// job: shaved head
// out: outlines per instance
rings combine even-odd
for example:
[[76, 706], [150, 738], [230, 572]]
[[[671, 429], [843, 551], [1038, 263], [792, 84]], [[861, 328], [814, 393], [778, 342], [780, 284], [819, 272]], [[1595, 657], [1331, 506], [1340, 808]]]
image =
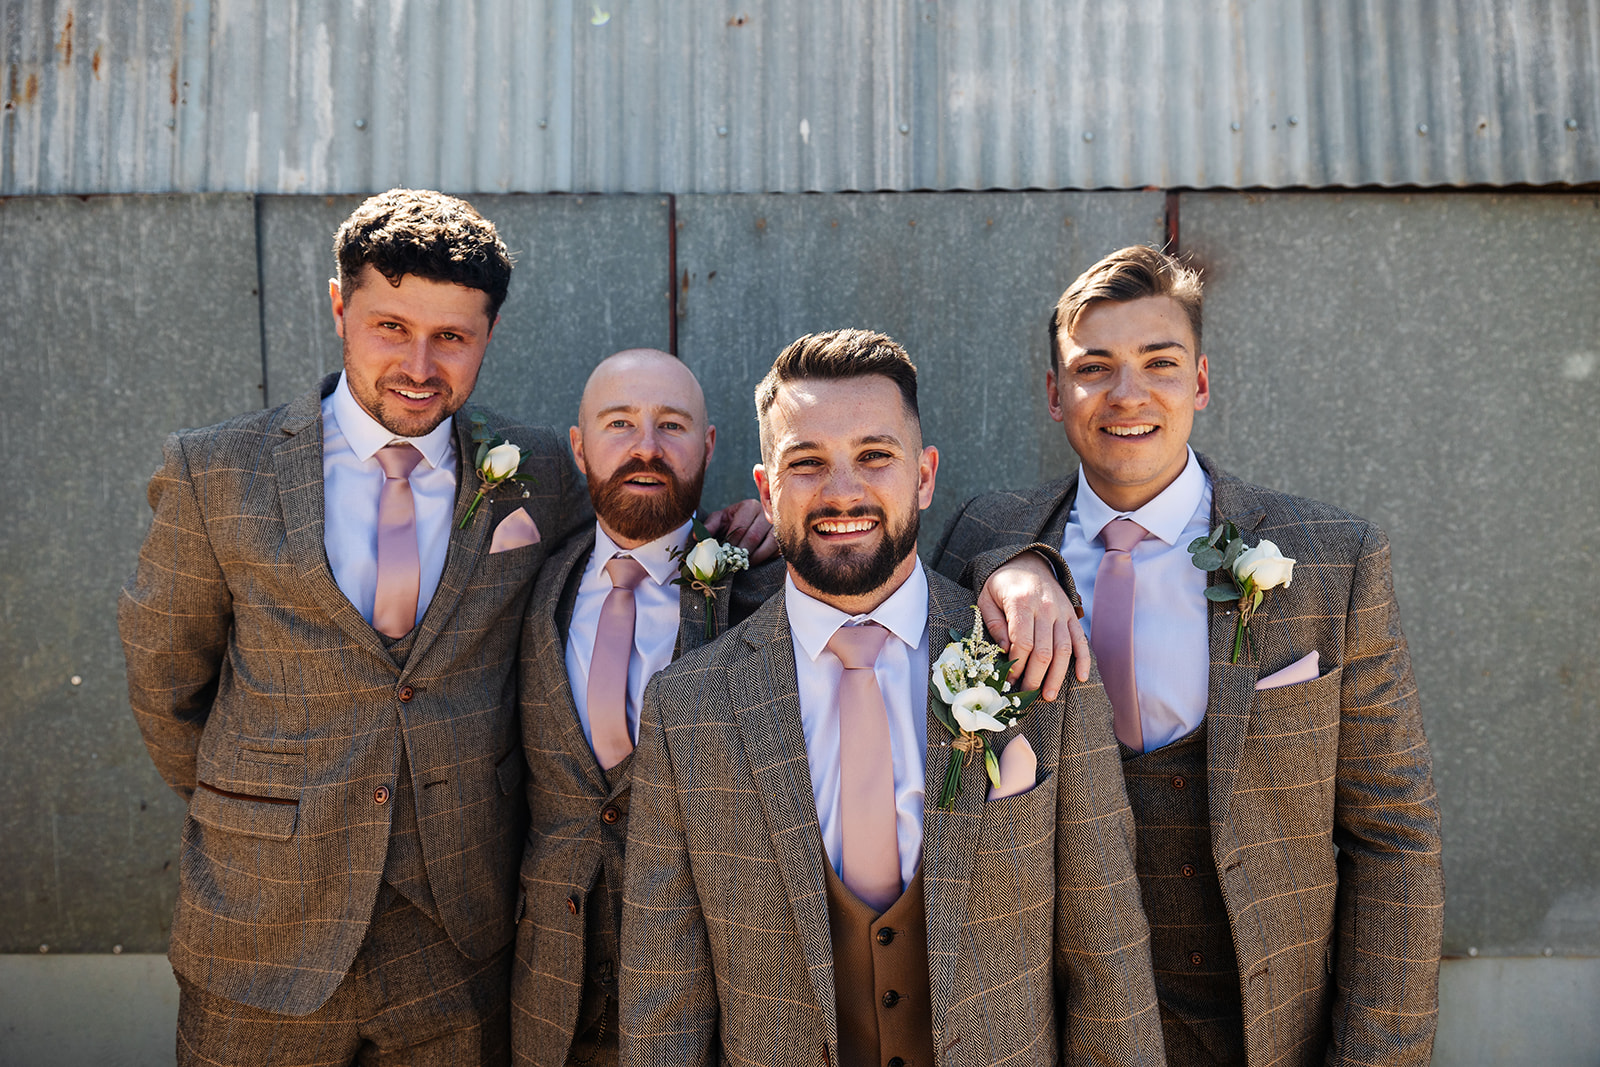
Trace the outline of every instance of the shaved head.
[[640, 402], [655, 395], [650, 390], [653, 383], [662, 383], [674, 386], [666, 395], [677, 399], [692, 398], [692, 406], [685, 413], [692, 416], [699, 425], [706, 424], [706, 411], [703, 391], [695, 375], [678, 358], [667, 352], [650, 348], [633, 348], [620, 351], [601, 361], [591, 373], [586, 383], [580, 404], [579, 415], [580, 427], [595, 410], [595, 405], [609, 403], [620, 397]]

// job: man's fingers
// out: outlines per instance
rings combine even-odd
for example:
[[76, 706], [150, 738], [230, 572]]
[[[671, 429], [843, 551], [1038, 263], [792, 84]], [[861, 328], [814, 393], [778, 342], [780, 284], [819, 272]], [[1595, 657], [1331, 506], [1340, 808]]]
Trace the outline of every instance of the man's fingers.
[[[1041, 615], [1035, 615], [1033, 623], [1033, 644], [1022, 677], [1020, 688], [1025, 691], [1041, 688], [1044, 684], [1050, 667], [1055, 657], [1055, 651], [1052, 635], [1053, 628], [1049, 620]], [[1049, 694], [1043, 694], [1049, 699]]]
[[1069, 665], [1072, 661], [1073, 649], [1070, 630], [1060, 620], [1052, 628], [1052, 638], [1054, 653], [1042, 686], [1042, 695], [1047, 701], [1056, 699], [1067, 679]]
[[1004, 648], [1008, 646], [1008, 630], [1004, 614], [985, 588], [979, 595], [977, 603], [986, 630], [994, 642]]
[[1075, 614], [1069, 613], [1065, 620], [1072, 652], [1072, 661], [1075, 666], [1075, 674], [1079, 682], [1088, 682], [1091, 668], [1089, 642], [1081, 623]]
[[759, 565], [777, 557], [779, 553], [779, 548], [772, 530], [769, 526], [766, 534], [755, 548], [750, 550], [750, 558], [752, 565]]

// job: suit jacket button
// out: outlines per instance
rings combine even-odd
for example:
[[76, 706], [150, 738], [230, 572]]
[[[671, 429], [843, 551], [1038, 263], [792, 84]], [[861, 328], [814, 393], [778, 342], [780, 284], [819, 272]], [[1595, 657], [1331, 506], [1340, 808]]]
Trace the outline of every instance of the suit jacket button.
[[885, 1008], [893, 1008], [900, 1001], [900, 995], [897, 991], [889, 990], [882, 996], [882, 1002]]
[[408, 702], [414, 697], [414, 689], [409, 685], [401, 685], [396, 693], [401, 702]]
[[1181, 775], [1176, 775], [1171, 778], [1172, 787], [1176, 789], [1183, 789], [1186, 785], [1186, 779]]
[[1190, 962], [1192, 966], [1197, 967], [1203, 966], [1204, 958], [1202, 954], [1198, 952], [1193, 952], [1190, 956]]
[[895, 937], [895, 930], [888, 928], [881, 928], [876, 933], [875, 937], [878, 944], [882, 946], [887, 946], [891, 944]]
[[602, 821], [608, 824], [616, 824], [620, 819], [622, 814], [619, 808], [612, 805], [606, 805], [602, 810], [601, 815]]
[[577, 915], [580, 909], [580, 903], [578, 895], [571, 895], [567, 901], [567, 906], [570, 914]]
[[391, 793], [390, 788], [386, 785], [380, 785], [374, 790], [373, 797], [374, 803], [378, 805], [383, 805], [389, 800]]
[[1194, 876], [1196, 872], [1196, 867], [1192, 864], [1184, 864], [1181, 868], [1181, 873], [1184, 878], [1190, 878]]

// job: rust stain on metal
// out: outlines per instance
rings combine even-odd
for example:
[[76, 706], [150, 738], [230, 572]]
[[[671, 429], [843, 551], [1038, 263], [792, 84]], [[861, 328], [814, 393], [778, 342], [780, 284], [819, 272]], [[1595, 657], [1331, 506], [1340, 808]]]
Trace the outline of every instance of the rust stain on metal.
[[24, 93], [24, 102], [28, 104], [32, 104], [38, 96], [38, 76], [36, 72], [29, 72], [26, 82]]
[[98, 81], [100, 76], [101, 60], [101, 49], [97, 47], [93, 52], [91, 64], [94, 75]]
[[62, 56], [63, 65], [71, 65], [73, 49], [73, 37], [74, 13], [70, 8], [66, 14], [62, 31], [57, 43], [56, 49]]
[[749, 17], [744, 14], [739, 14], [728, 19], [726, 25], [730, 27], [738, 27], [746, 25], [749, 21]]
[[178, 66], [175, 60], [171, 66], [169, 77], [169, 102], [171, 106], [176, 107], [178, 100]]

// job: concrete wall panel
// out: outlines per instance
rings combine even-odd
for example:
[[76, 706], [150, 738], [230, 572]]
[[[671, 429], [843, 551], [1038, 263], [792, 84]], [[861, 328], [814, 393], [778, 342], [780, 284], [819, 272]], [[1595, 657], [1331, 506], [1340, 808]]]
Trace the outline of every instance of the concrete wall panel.
[[169, 430], [208, 423], [261, 403], [262, 369], [252, 197], [245, 195], [0, 199], [0, 373], [9, 384], [0, 411], [0, 509], [7, 517], [0, 534], [0, 668], [5, 696], [0, 713], [0, 951], [110, 951], [114, 944], [145, 951], [164, 949], [172, 905], [182, 804], [155, 775], [128, 707], [123, 658], [115, 627], [115, 600], [151, 519], [144, 490]]
[[1047, 418], [1043, 396], [1049, 310], [1068, 282], [1107, 248], [1134, 242], [1160, 242], [1164, 223], [1164, 197], [1153, 193], [1006, 193], [975, 196], [908, 194], [683, 197], [678, 200], [679, 353], [701, 378], [720, 437], [705, 499], [720, 502], [753, 494], [749, 472], [759, 453], [752, 390], [785, 345], [805, 333], [844, 327], [882, 329], [904, 345], [919, 368], [919, 396], [925, 440], [943, 451], [934, 503], [923, 519], [923, 546], [929, 547], [958, 503], [979, 491], [1004, 485], [1027, 485], [1070, 469], [1074, 462], [1060, 428]]
[[1432, 748], [1443, 815], [1447, 953], [1600, 954], [1600, 808], [1600, 629], [1594, 622], [1600, 547], [1600, 298], [1600, 197], [1407, 194], [1185, 194], [1180, 203], [1182, 243], [1209, 272], [1204, 349], [1210, 354], [1213, 403], [1197, 420], [1196, 443], [1243, 477], [1338, 504], [1379, 523], [1392, 537], [1395, 578]]

